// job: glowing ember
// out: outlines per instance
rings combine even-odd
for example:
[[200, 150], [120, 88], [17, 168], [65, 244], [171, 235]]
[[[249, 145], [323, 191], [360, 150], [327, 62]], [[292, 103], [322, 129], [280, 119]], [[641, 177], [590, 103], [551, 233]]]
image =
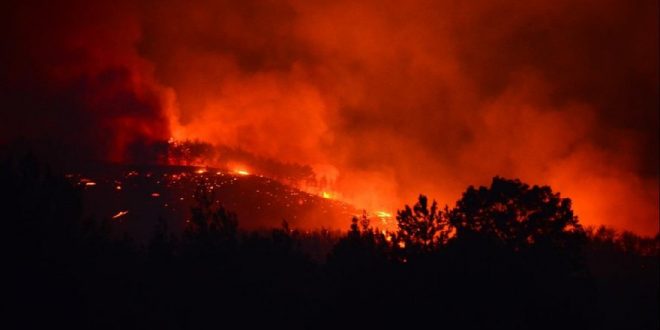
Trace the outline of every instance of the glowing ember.
[[197, 174], [203, 174], [207, 172], [207, 170], [202, 168], [200, 169], [198, 169], [194, 172]]
[[155, 192], [150, 195], [153, 197], [160, 197], [160, 194], [156, 192]]
[[116, 214], [112, 216], [112, 219], [117, 219], [128, 214], [128, 210], [123, 210], [125, 211], [120, 211]]
[[95, 182], [89, 179], [85, 178], [81, 178], [79, 182], [79, 184], [86, 186], [95, 186], [96, 184]]

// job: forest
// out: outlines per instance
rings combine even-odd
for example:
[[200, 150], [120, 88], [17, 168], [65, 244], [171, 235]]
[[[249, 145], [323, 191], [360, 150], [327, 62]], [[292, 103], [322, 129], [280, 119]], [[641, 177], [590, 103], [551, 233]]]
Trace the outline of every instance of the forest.
[[468, 187], [454, 206], [442, 206], [422, 195], [410, 205], [403, 206], [396, 214], [397, 230], [375, 229], [368, 213], [347, 220], [344, 231], [300, 231], [283, 221], [281, 227], [258, 231], [242, 230], [240, 216], [211, 202], [212, 198], [200, 189], [183, 233], [172, 232], [169, 223], [161, 219], [146, 243], [113, 232], [110, 220], [82, 217], [80, 190], [32, 156], [4, 160], [0, 166], [0, 188], [2, 192], [2, 246], [5, 277], [6, 324], [8, 328], [155, 329], [259, 328], [324, 329], [329, 328], [552, 329], [658, 329], [658, 252], [660, 236], [645, 237], [604, 227], [582, 227], [569, 201], [547, 186], [531, 186], [515, 179], [495, 177], [488, 187]]

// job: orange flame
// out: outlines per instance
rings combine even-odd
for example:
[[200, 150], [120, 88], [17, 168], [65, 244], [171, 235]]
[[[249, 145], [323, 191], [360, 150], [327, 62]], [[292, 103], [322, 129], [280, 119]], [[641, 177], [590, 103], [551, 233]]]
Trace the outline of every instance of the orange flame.
[[127, 210], [122, 210], [124, 211], [120, 211], [111, 217], [113, 218], [111, 219], [117, 219], [124, 216], [130, 212]]

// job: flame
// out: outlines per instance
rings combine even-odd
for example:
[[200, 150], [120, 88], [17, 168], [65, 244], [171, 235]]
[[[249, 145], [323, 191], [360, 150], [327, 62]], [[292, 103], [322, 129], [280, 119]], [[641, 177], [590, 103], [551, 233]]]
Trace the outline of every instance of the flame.
[[123, 210], [125, 211], [120, 211], [116, 214], [112, 216], [112, 219], [117, 219], [128, 214], [129, 211], [127, 210]]
[[388, 232], [385, 230], [381, 230], [381, 234], [385, 237], [385, 239], [389, 244], [392, 240], [392, 235]]
[[334, 196], [330, 193], [326, 191], [324, 191], [321, 193], [321, 197], [325, 199], [332, 199], [333, 197]]
[[[83, 159], [96, 156], [112, 162], [128, 158], [122, 151], [138, 155], [136, 161], [153, 161], [140, 145], [169, 139], [174, 151], [177, 138], [204, 141], [268, 159], [311, 165], [317, 178], [329, 183], [315, 185], [314, 196], [330, 189], [330, 199], [347, 201], [360, 208], [396, 210], [422, 193], [452, 204], [468, 186], [485, 184], [497, 174], [535, 184], [546, 184], [574, 200], [575, 211], [586, 225], [604, 224], [655, 235], [658, 230], [657, 118], [658, 70], [657, 27], [657, 2], [611, 1], [597, 7], [566, 2], [538, 1], [531, 5], [504, 5], [497, 1], [412, 1], [393, 2], [371, 1], [273, 1], [264, 6], [227, 1], [202, 1], [191, 7], [186, 1], [167, 2], [153, 11], [122, 2], [109, 14], [107, 1], [78, 1], [66, 6], [10, 6], [9, 17], [30, 16], [38, 25], [26, 24], [20, 19], [3, 20], [8, 40], [21, 40], [3, 55], [2, 68], [9, 82], [1, 100], [3, 109], [18, 108], [0, 122], [0, 141], [10, 141], [23, 136], [39, 141], [56, 138], [52, 146], [74, 143], [70, 148]], [[43, 101], [57, 109], [72, 104], [66, 116], [40, 113]], [[493, 28], [492, 16], [504, 7], [512, 14]], [[198, 164], [197, 149], [181, 149], [188, 158], [185, 165]], [[542, 16], [559, 29], [531, 28]], [[604, 31], [618, 31], [605, 43], [597, 42]], [[255, 161], [251, 173], [268, 174]], [[77, 182], [79, 186], [93, 191], [95, 183]], [[355, 29], [345, 22], [360, 22]], [[86, 128], [75, 129], [84, 119]], [[239, 170], [237, 175], [249, 175], [248, 171]], [[90, 16], [79, 21], [80, 12]], [[84, 54], [70, 61], [71, 54]], [[46, 26], [49, 33], [36, 32]]]
[[377, 217], [382, 218], [392, 218], [392, 214], [384, 211], [377, 211], [376, 214]]
[[96, 184], [97, 183], [87, 178], [81, 178], [79, 182], [79, 184], [86, 186], [95, 186]]
[[241, 169], [238, 169], [234, 170], [234, 174], [235, 173], [239, 175], [244, 176], [250, 175], [250, 174], [247, 170]]

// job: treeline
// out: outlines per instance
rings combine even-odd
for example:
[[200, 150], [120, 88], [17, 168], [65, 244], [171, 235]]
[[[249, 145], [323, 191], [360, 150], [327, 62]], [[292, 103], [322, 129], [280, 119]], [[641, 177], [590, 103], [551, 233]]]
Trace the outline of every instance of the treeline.
[[658, 329], [658, 237], [646, 238], [605, 228], [585, 229], [578, 223], [569, 201], [547, 187], [529, 186], [519, 181], [495, 177], [489, 187], [469, 187], [454, 207], [442, 207], [422, 196], [413, 206], [406, 206], [397, 213], [398, 230], [390, 232], [372, 228], [367, 213], [347, 223], [347, 231], [338, 235], [324, 230], [305, 234], [286, 225], [267, 232], [244, 232], [239, 229], [237, 216], [221, 207], [200, 191], [183, 234], [171, 234], [165, 221], [160, 221], [149, 243], [143, 244], [113, 234], [108, 220], [82, 219], [80, 192], [31, 157], [5, 160], [0, 167], [0, 186], [2, 190], [3, 256], [6, 278], [7, 323], [23, 328], [148, 329], [249, 328], [410, 328], [417, 327], [479, 329]]
[[318, 185], [322, 186], [327, 183], [316, 180], [314, 172], [310, 166], [293, 163], [282, 162], [271, 158], [259, 157], [244, 150], [192, 140], [157, 142], [150, 146], [147, 152], [140, 150], [138, 154], [152, 154], [156, 155], [157, 162], [161, 164], [192, 166], [200, 164], [211, 164], [215, 167], [230, 168], [232, 163], [245, 164], [250, 164], [250, 170], [278, 180], [296, 184]]

